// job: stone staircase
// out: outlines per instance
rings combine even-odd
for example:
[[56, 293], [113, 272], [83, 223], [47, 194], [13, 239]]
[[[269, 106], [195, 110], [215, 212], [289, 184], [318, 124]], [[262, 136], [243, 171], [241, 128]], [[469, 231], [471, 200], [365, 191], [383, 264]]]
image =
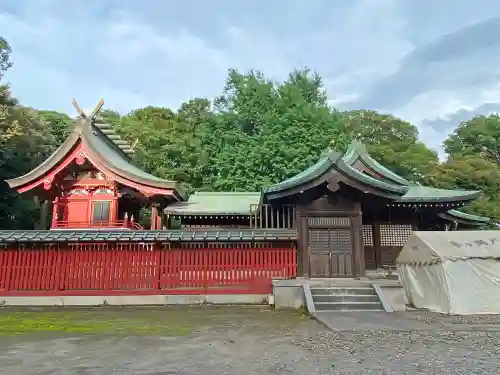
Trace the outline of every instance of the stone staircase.
[[315, 312], [330, 311], [385, 311], [374, 288], [371, 284], [366, 284], [361, 286], [311, 286], [310, 289], [314, 306]]

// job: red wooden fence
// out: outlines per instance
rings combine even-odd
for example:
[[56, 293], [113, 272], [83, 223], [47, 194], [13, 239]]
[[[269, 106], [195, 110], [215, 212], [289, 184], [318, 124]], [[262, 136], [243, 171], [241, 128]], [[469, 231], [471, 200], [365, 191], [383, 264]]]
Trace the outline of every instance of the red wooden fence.
[[275, 278], [291, 278], [296, 276], [297, 265], [296, 250], [291, 248], [207, 249], [169, 249], [158, 248], [153, 244], [134, 244], [83, 244], [75, 245], [71, 248], [46, 247], [18, 249], [0, 249], [0, 295], [123, 295], [146, 294], [223, 294], [270, 293], [272, 289], [271, 280]]

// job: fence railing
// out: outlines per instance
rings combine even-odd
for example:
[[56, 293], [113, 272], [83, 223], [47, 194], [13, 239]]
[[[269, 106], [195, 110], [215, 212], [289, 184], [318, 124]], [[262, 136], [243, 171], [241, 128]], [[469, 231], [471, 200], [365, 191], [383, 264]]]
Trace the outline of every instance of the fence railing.
[[148, 294], [244, 294], [248, 293], [265, 294], [272, 293], [272, 278], [292, 278], [296, 276], [297, 266], [296, 250], [292, 248], [274, 248], [226, 249], [216, 248], [167, 250], [163, 248], [156, 248], [154, 244], [84, 244], [74, 247], [60, 248], [53, 246], [19, 249], [0, 249], [0, 295], [121, 295]]
[[278, 206], [274, 206], [269, 204], [250, 204], [250, 210], [251, 214], [250, 219], [250, 228], [295, 228], [295, 205], [290, 204], [286, 204]]
[[122, 228], [127, 229], [140, 230], [144, 229], [141, 225], [134, 221], [128, 220], [102, 221], [70, 221], [59, 220], [55, 221], [52, 229], [108, 229], [106, 228], [115, 229]]

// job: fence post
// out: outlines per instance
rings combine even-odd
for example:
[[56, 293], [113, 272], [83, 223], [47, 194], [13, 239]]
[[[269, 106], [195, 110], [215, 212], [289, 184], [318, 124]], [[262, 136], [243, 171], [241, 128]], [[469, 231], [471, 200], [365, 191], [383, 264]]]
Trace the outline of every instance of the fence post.
[[162, 261], [164, 257], [163, 254], [162, 244], [154, 244], [154, 246], [155, 258], [154, 256], [156, 268], [155, 266], [155, 273], [156, 289], [161, 291], [162, 287], [162, 280], [163, 266]]

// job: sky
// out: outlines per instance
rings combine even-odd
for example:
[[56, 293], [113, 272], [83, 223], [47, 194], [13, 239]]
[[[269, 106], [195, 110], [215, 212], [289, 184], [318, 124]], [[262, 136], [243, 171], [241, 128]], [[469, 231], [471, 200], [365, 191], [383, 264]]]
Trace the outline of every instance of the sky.
[[418, 126], [422, 140], [438, 151], [444, 139], [460, 122], [475, 115], [500, 111], [500, 0], [455, 0], [451, 2], [432, 0], [196, 0], [170, 1], [148, 0], [71, 0], [0, 0], [0, 35], [6, 38], [13, 49], [12, 58], [15, 65], [5, 76], [23, 105], [75, 114], [71, 101], [74, 96], [83, 108], [92, 108], [102, 96], [106, 102], [105, 107], [124, 113], [150, 104], [175, 108], [184, 101], [197, 97], [214, 97], [222, 91], [228, 69], [233, 68], [243, 71], [258, 69], [271, 78], [282, 81], [292, 69], [308, 67], [322, 75], [332, 105], [340, 109], [373, 109], [398, 116]]

